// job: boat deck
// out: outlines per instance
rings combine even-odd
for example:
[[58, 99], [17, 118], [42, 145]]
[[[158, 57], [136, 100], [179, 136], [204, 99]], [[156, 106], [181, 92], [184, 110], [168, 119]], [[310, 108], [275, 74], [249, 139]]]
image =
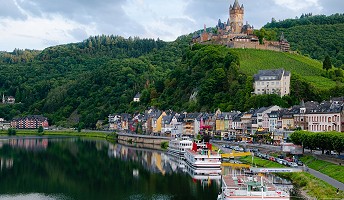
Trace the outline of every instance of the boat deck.
[[[216, 156], [217, 156], [221, 158], [221, 155], [217, 152], [213, 151], [209, 150], [204, 150], [203, 151], [201, 150], [194, 151], [190, 149], [185, 150], [187, 151], [193, 155], [195, 156], [198, 155], [202, 155], [209, 156], [207, 155]], [[209, 151], [210, 151], [210, 155], [209, 152]]]
[[[230, 175], [226, 175], [224, 176], [223, 177], [223, 182], [225, 183], [226, 187], [245, 187], [248, 185], [254, 186], [257, 187], [261, 186], [261, 177], [259, 176], [250, 176], [238, 175], [235, 177], [234, 177]], [[266, 187], [268, 191], [275, 191], [276, 189], [276, 187], [265, 178], [263, 176], [263, 182]]]

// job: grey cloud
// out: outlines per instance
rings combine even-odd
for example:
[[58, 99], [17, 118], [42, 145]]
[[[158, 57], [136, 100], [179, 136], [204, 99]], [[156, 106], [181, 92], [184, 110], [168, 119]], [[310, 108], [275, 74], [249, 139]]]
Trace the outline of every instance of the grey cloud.
[[0, 0], [0, 17], [16, 19], [26, 19], [26, 16], [23, 14], [21, 12], [17, 6], [15, 4], [13, 0]]
[[342, 0], [321, 0], [320, 3], [320, 4], [323, 8], [323, 13], [320, 14], [332, 15], [330, 14], [340, 13], [344, 14], [344, 1]]
[[[122, 35], [122, 32], [126, 32], [129, 34], [134, 34], [138, 32], [142, 32], [143, 28], [136, 22], [129, 18], [121, 7], [126, 3], [126, 0], [103, 0], [99, 1], [93, 0], [52, 0], [48, 2], [45, 0], [27, 0], [20, 3], [23, 9], [29, 12], [35, 16], [48, 16], [54, 14], [58, 14], [66, 18], [88, 26], [94, 23], [96, 30], [102, 34], [117, 34]], [[86, 38], [78, 38], [83, 35], [75, 35], [78, 39], [84, 39]]]
[[225, 20], [224, 18], [227, 17], [228, 19], [228, 9], [229, 5], [227, 1], [219, 0], [208, 1], [206, 0], [191, 0], [185, 10], [185, 13], [195, 20], [198, 25], [202, 25], [203, 26], [205, 18], [209, 18], [214, 20], [214, 25], [216, 24], [218, 19]]
[[166, 17], [162, 19], [163, 22], [168, 25], [180, 25], [184, 28], [189, 28], [193, 26], [194, 24], [194, 22], [189, 19], [183, 18], [172, 18]]
[[55, 46], [60, 44], [60, 41], [54, 40], [43, 40], [42, 43], [43, 44], [46, 46]]
[[[343, 13], [344, 9], [344, 0], [319, 0], [319, 4], [323, 7], [323, 11], [316, 8], [308, 8], [304, 10], [298, 11], [292, 11], [284, 7], [276, 5], [273, 0], [261, 0], [257, 1], [249, 0], [239, 0], [239, 4], [244, 4], [245, 10], [245, 16], [244, 20], [247, 21], [256, 28], [259, 28], [272, 20], [270, 18], [274, 18], [278, 20], [281, 20], [289, 18], [294, 18], [301, 15], [303, 13], [307, 13], [311, 12], [315, 14], [324, 14], [328, 15], [340, 12]], [[196, 20], [197, 25], [196, 29], [203, 28], [203, 23], [206, 23], [206, 20], [213, 20], [213, 24], [207, 24], [207, 26], [214, 26], [217, 24], [217, 20], [226, 21], [229, 15], [228, 12], [229, 5], [234, 3], [234, 0], [215, 0], [211, 1], [207, 0], [191, 0], [185, 11], [189, 16]]]
[[84, 29], [78, 28], [76, 28], [68, 32], [71, 35], [77, 40], [87, 39], [86, 38], [88, 37], [87, 33]]

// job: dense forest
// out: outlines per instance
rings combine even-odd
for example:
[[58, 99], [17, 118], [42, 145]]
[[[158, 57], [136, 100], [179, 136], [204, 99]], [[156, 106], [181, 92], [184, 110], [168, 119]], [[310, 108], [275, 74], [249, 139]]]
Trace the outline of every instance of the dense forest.
[[[159, 40], [132, 38], [127, 39], [117, 36], [94, 36], [80, 43], [57, 46], [48, 48], [33, 57], [36, 58], [25, 61], [18, 59], [24, 54], [6, 53], [1, 55], [2, 61], [0, 65], [0, 87], [6, 96], [14, 96], [18, 104], [0, 106], [0, 115], [8, 120], [18, 115], [33, 114], [43, 114], [49, 118], [53, 124], [65, 126], [72, 126], [80, 121], [87, 127], [93, 127], [96, 119], [104, 119], [110, 112], [132, 112], [130, 103], [134, 95], [145, 87], [164, 79], [165, 74], [176, 67], [181, 57], [182, 42], [167, 43]], [[9, 54], [13, 56], [18, 62], [8, 61]], [[27, 54], [36, 53], [28, 50]]]
[[[94, 36], [78, 43], [50, 47], [42, 51], [16, 49], [12, 52], [0, 52], [0, 92], [6, 96], [13, 96], [17, 99], [14, 105], [0, 104], [0, 117], [10, 120], [14, 117], [32, 114], [41, 114], [49, 118], [50, 124], [67, 127], [80, 126], [88, 128], [95, 128], [96, 121], [100, 119], [105, 120], [110, 113], [130, 113], [141, 112], [151, 105], [163, 110], [170, 109], [180, 112], [206, 111], [211, 112], [218, 108], [224, 111], [238, 110], [242, 111], [263, 106], [276, 105], [286, 107], [299, 103], [300, 99], [321, 101], [330, 97], [344, 95], [343, 82], [343, 73], [335, 73], [334, 69], [326, 71], [322, 69], [321, 63], [300, 55], [267, 51], [230, 49], [223, 46], [203, 45], [190, 45], [192, 34], [179, 37], [175, 42], [165, 42], [160, 40], [133, 38], [126, 39], [119, 36]], [[274, 68], [284, 68], [292, 72], [291, 95], [281, 98], [276, 95], [268, 95], [252, 96], [252, 75], [262, 69], [271, 69]], [[139, 103], [132, 101], [136, 93], [141, 93], [141, 99]], [[316, 25], [306, 25], [315, 26], [320, 29], [331, 25], [335, 26], [340, 24]], [[283, 30], [292, 44], [292, 36], [288, 34], [287, 30]], [[289, 28], [295, 28], [306, 27], [302, 25]], [[336, 43], [342, 42], [337, 38]], [[343, 49], [338, 49], [339, 54]], [[330, 54], [332, 52], [323, 50]]]
[[[271, 22], [266, 24], [263, 28], [267, 33], [267, 39], [277, 39], [276, 36], [278, 36], [283, 32], [289, 42], [290, 42], [292, 50], [297, 51], [314, 59], [323, 61], [326, 55], [330, 56], [332, 63], [335, 67], [344, 68], [344, 40], [340, 39], [344, 36], [344, 14], [335, 14], [330, 16], [320, 15], [313, 16], [310, 12], [310, 14], [302, 14], [299, 18], [293, 19], [288, 19], [281, 21], [272, 20]], [[271, 34], [271, 30], [274, 34]]]

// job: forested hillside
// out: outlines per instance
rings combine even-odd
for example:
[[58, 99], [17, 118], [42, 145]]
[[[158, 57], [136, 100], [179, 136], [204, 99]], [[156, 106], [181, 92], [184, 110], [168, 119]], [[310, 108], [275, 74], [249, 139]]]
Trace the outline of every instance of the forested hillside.
[[5, 53], [1, 54], [0, 73], [0, 84], [1, 92], [8, 96], [12, 95], [16, 98], [16, 102], [21, 102], [21, 104], [12, 105], [1, 105], [0, 110], [0, 115], [8, 120], [15, 116], [27, 114], [43, 114], [49, 118], [54, 125], [72, 126], [80, 120], [87, 127], [93, 127], [98, 119], [104, 119], [110, 112], [134, 112], [135, 106], [130, 105], [133, 96], [144, 88], [162, 81], [168, 72], [176, 67], [181, 59], [181, 49], [188, 43], [180, 39], [172, 43], [167, 43], [159, 40], [132, 38], [126, 39], [116, 36], [95, 36], [80, 43], [57, 46], [48, 48], [36, 55], [34, 59], [20, 62], [12, 62], [6, 58], [13, 56], [13, 60], [19, 60], [20, 55], [12, 53]]
[[[0, 104], [0, 116], [10, 121], [13, 117], [31, 114], [42, 114], [49, 118], [51, 124], [68, 127], [79, 126], [90, 128], [94, 128], [98, 119], [105, 119], [111, 113], [131, 113], [142, 111], [151, 105], [163, 110], [170, 109], [181, 112], [207, 111], [212, 112], [219, 107], [222, 111], [239, 110], [243, 111], [263, 106], [276, 105], [286, 107], [299, 103], [300, 99], [319, 101], [334, 96], [344, 95], [344, 90], [342, 83], [343, 77], [338, 75], [336, 82], [326, 78], [333, 70], [328, 71], [323, 70], [320, 63], [303, 56], [269, 51], [230, 49], [223, 46], [209, 45], [189, 45], [192, 36], [182, 36], [173, 42], [164, 42], [159, 40], [132, 38], [127, 39], [117, 36], [96, 36], [79, 43], [56, 46], [48, 48], [42, 51], [18, 50], [9, 53], [5, 52], [0, 52], [0, 91], [7, 96], [15, 96], [17, 104], [12, 105]], [[284, 68], [292, 72], [291, 95], [281, 98], [276, 95], [266, 95], [252, 96], [252, 75], [260, 69], [271, 69], [274, 68]], [[133, 102], [133, 98], [137, 92], [141, 93], [141, 99], [139, 103]]]
[[274, 20], [264, 26], [265, 29], [269, 31], [274, 30], [279, 36], [283, 31], [287, 40], [290, 42], [292, 50], [300, 52], [305, 55], [308, 55], [312, 58], [323, 61], [326, 55], [330, 56], [333, 65], [344, 69], [344, 41], [342, 38], [344, 34], [344, 14], [337, 14], [329, 16], [321, 15], [312, 16], [311, 14], [302, 15], [299, 19], [289, 19], [278, 22]]

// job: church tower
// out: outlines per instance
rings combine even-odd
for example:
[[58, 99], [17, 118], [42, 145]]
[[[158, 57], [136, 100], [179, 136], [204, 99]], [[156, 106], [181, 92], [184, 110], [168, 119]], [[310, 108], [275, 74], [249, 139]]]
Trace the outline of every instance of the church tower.
[[235, 0], [235, 1], [233, 5], [234, 6], [230, 5], [229, 11], [231, 32], [237, 34], [241, 33], [241, 32], [243, 25], [244, 10], [244, 6], [242, 5], [240, 6], [238, 2], [238, 0]]

